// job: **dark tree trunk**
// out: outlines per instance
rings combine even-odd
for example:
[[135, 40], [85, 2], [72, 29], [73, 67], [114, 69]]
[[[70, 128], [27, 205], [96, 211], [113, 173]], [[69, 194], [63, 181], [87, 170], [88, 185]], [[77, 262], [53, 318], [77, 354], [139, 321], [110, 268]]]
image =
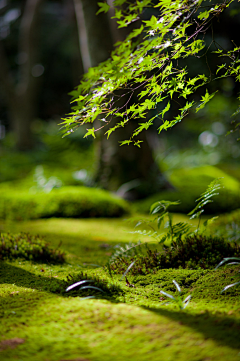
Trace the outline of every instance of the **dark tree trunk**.
[[16, 96], [15, 100], [15, 104], [13, 104], [9, 110], [10, 119], [15, 138], [17, 149], [22, 150], [27, 150], [31, 149], [34, 145], [31, 128], [31, 123], [34, 118], [34, 110], [32, 100], [31, 102], [30, 97], [23, 93], [22, 97], [21, 95]]
[[11, 126], [15, 135], [17, 148], [20, 150], [25, 150], [30, 149], [34, 146], [31, 130], [31, 123], [34, 117], [34, 115], [37, 93], [39, 86], [39, 80], [35, 72], [35, 77], [33, 70], [37, 64], [38, 56], [38, 41], [36, 37], [37, 31], [39, 7], [44, 0], [27, 0], [25, 5], [23, 14], [20, 25], [19, 36], [19, 54], [23, 55], [25, 59], [19, 67], [18, 78], [18, 82], [15, 82], [12, 77], [2, 42], [0, 42], [0, 77], [5, 95], [5, 100], [8, 106]]
[[72, 33], [71, 37], [73, 45], [73, 49], [69, 55], [71, 55], [71, 66], [72, 82], [74, 87], [78, 86], [81, 79], [84, 73], [84, 67], [83, 60], [81, 54], [81, 48], [79, 42], [79, 35], [78, 16], [78, 12], [75, 6], [75, 0], [63, 0], [63, 5], [65, 17], [64, 16], [65, 23], [65, 27], [67, 28], [71, 27], [72, 29]]
[[98, 166], [96, 174], [96, 182], [103, 188], [113, 191], [117, 191], [117, 194], [129, 200], [141, 199], [164, 189], [170, 189], [172, 187], [161, 172], [153, 157], [152, 150], [145, 133], [142, 132], [138, 139], [143, 141], [140, 148], [131, 144], [129, 145], [119, 146], [119, 141], [123, 140], [130, 136], [133, 130], [133, 125], [130, 125], [124, 129], [113, 132], [108, 140], [105, 136], [102, 136], [96, 141], [98, 157]]
[[[159, 191], [171, 187], [160, 171], [154, 160], [151, 148], [144, 133], [139, 137], [143, 141], [140, 148], [132, 145], [119, 147], [119, 141], [129, 139], [133, 130], [133, 122], [127, 127], [113, 132], [108, 140], [101, 131], [98, 133], [96, 142], [97, 162], [97, 170], [95, 176], [95, 180], [98, 185], [113, 192], [118, 190], [118, 194], [129, 199], [137, 199], [142, 198]], [[82, 4], [82, 9], [86, 30], [87, 40], [91, 66], [96, 66], [101, 62], [109, 58], [111, 50], [113, 49], [113, 43], [108, 16], [102, 13], [98, 15], [95, 15], [99, 8], [97, 4], [98, 0], [81, 0]], [[117, 35], [115, 26], [115, 31], [114, 38], [116, 39]], [[121, 32], [119, 39], [124, 35]]]

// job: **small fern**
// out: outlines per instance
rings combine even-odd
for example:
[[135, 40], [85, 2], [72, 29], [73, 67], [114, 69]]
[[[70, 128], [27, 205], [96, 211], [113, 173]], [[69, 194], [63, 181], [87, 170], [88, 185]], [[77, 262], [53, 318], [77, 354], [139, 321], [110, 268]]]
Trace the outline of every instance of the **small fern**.
[[[131, 242], [125, 245], [126, 246], [119, 247], [109, 259], [105, 266], [107, 269], [110, 276], [111, 278], [112, 276], [112, 264], [114, 264], [117, 260], [121, 259], [121, 260], [125, 259], [129, 257], [133, 257], [138, 256], [141, 251], [141, 248], [143, 245], [140, 240], [137, 244]], [[147, 244], [144, 244], [145, 247], [147, 247]]]
[[[204, 193], [196, 200], [197, 204], [195, 208], [190, 212], [191, 218], [199, 218], [197, 230], [194, 230], [193, 226], [186, 222], [179, 222], [173, 225], [173, 214], [169, 212], [169, 207], [173, 205], [179, 205], [179, 201], [174, 202], [162, 200], [153, 204], [150, 209], [150, 215], [153, 215], [152, 219], [142, 220], [138, 221], [135, 227], [146, 225], [149, 229], [139, 230], [132, 232], [144, 236], [148, 236], [153, 238], [163, 245], [163, 249], [161, 253], [157, 249], [153, 251], [149, 250], [146, 243], [144, 244], [147, 249], [146, 254], [139, 254], [142, 250], [142, 245], [140, 241], [135, 245], [131, 243], [117, 250], [108, 262], [109, 273], [114, 272], [121, 272], [131, 264], [131, 274], [144, 274], [154, 272], [158, 269], [172, 267], [176, 268], [180, 267], [187, 268], [205, 268], [212, 267], [217, 259], [226, 252], [230, 255], [234, 254], [235, 249], [229, 249], [228, 245], [221, 239], [217, 239], [213, 237], [206, 237], [202, 234], [208, 225], [212, 223], [217, 217], [214, 217], [204, 222], [201, 228], [202, 233], [198, 233], [200, 227], [201, 215], [204, 211], [204, 206], [209, 203], [213, 202], [212, 197], [219, 194], [217, 191], [222, 187], [218, 178], [211, 182]], [[215, 247], [217, 250], [220, 245], [219, 253], [212, 251], [212, 243], [216, 243]], [[168, 230], [164, 233], [159, 230], [161, 226], [166, 219], [164, 228]], [[172, 242], [170, 248], [163, 244], [168, 240]], [[205, 252], [209, 253], [207, 247], [211, 247], [210, 258]]]
[[[132, 233], [138, 234], [144, 236], [148, 236], [153, 238], [157, 240], [160, 244], [164, 243], [168, 239], [173, 240], [173, 238], [181, 236], [190, 232], [191, 227], [192, 226], [185, 222], [176, 223], [178, 224], [173, 225], [173, 215], [168, 210], [169, 206], [181, 204], [179, 201], [174, 201], [174, 202], [163, 200], [156, 202], [151, 206], [150, 211], [150, 215], [155, 216], [149, 220], [142, 220], [138, 221], [135, 227], [138, 227], [144, 224], [146, 226], [150, 229], [148, 230], [138, 230]], [[163, 232], [160, 232], [160, 228], [166, 218], [167, 220], [164, 228], [168, 228], [167, 234], [163, 236]]]
[[126, 246], [119, 247], [109, 259], [108, 263], [110, 264], [114, 262], [116, 259], [124, 257], [134, 256], [139, 254], [141, 246], [143, 246], [143, 245], [140, 240], [137, 244], [131, 242], [125, 245]]
[[[180, 222], [176, 224], [173, 224], [173, 214], [167, 209], [171, 206], [180, 204], [179, 200], [174, 202], [162, 200], [154, 203], [150, 209], [150, 215], [154, 215], [156, 216], [149, 220], [142, 220], [138, 221], [135, 227], [137, 227], [144, 224], [151, 229], [147, 230], [138, 230], [132, 233], [138, 234], [142, 236], [148, 236], [153, 238], [159, 242], [159, 244], [163, 244], [167, 240], [173, 241], [174, 239], [181, 238], [190, 234], [193, 233], [192, 229], [192, 225], [186, 222]], [[164, 226], [165, 230], [167, 227], [167, 233], [161, 232], [160, 233], [160, 229], [166, 218], [167, 220]]]
[[[179, 200], [174, 202], [162, 200], [153, 204], [150, 209], [150, 215], [156, 216], [149, 220], [142, 220], [138, 221], [135, 227], [145, 224], [150, 230], [139, 230], [132, 232], [143, 236], [147, 236], [151, 237], [155, 239], [161, 244], [168, 240], [172, 241], [184, 237], [188, 236], [194, 233], [192, 225], [186, 222], [180, 222], [176, 224], [173, 224], [173, 214], [168, 210], [170, 206], [180, 204]], [[187, 215], [191, 215], [190, 219], [199, 218], [198, 226], [196, 231], [198, 232], [200, 227], [201, 215], [204, 211], [204, 206], [209, 203], [213, 202], [212, 197], [219, 194], [217, 191], [222, 187], [219, 181], [220, 177], [211, 182], [204, 193], [196, 200], [197, 204], [193, 210]], [[212, 223], [218, 217], [213, 217], [203, 223], [201, 231], [204, 231], [208, 225]], [[167, 229], [167, 233], [164, 235], [160, 232], [160, 228], [163, 223], [167, 218], [167, 220], [163, 228]]]
[[[220, 178], [213, 180], [208, 186], [206, 191], [203, 194], [202, 192], [201, 196], [195, 201], [198, 202], [194, 209], [190, 212], [187, 214], [191, 216], [190, 219], [198, 218], [199, 220], [197, 231], [199, 230], [200, 224], [201, 216], [204, 211], [203, 207], [209, 203], [213, 202], [212, 197], [220, 194], [217, 191], [221, 189], [222, 187], [220, 180]], [[218, 217], [213, 217], [213, 218], [207, 221], [203, 224], [204, 229], [214, 220]]]

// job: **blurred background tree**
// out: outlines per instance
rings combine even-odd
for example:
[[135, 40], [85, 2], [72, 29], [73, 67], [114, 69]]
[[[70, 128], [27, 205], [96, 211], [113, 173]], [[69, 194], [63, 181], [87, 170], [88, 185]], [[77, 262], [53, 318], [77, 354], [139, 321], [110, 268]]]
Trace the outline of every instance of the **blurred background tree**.
[[33, 137], [32, 130], [34, 120], [38, 118], [46, 120], [63, 115], [69, 108], [69, 99], [67, 95], [71, 88], [78, 83], [83, 72], [81, 57], [78, 45], [78, 37], [74, 9], [72, 1], [56, 1], [52, 2], [40, 0], [14, 1], [1, 0], [0, 5], [1, 16], [0, 31], [0, 69], [1, 84], [0, 88], [1, 94], [1, 120], [8, 130], [13, 131], [17, 149], [22, 150], [31, 149], [35, 144]]

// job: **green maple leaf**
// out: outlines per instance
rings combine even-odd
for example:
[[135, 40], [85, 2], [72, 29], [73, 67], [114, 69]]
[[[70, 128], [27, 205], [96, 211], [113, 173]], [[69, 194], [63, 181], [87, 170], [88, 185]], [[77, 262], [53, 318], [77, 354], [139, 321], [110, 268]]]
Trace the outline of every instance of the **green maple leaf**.
[[107, 12], [109, 11], [110, 7], [106, 2], [100, 2], [98, 3], [97, 3], [100, 8], [96, 14], [97, 15], [102, 12], [108, 13]]

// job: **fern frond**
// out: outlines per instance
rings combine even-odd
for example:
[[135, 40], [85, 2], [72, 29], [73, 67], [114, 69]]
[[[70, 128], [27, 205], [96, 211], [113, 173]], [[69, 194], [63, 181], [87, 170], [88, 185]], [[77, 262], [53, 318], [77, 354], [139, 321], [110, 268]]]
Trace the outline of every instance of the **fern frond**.
[[203, 207], [207, 204], [211, 202], [213, 202], [212, 197], [219, 194], [220, 193], [216, 192], [222, 188], [222, 185], [220, 181], [221, 178], [214, 179], [208, 186], [206, 191], [203, 194], [202, 192], [201, 196], [195, 201], [198, 202], [195, 208], [190, 212], [187, 214], [191, 216], [190, 219], [199, 218], [199, 217], [204, 211]]
[[140, 253], [140, 249], [142, 245], [143, 245], [141, 241], [138, 241], [137, 245], [131, 242], [127, 244], [123, 247], [121, 247], [118, 249], [116, 251], [110, 258], [108, 262], [110, 264], [114, 262], [117, 258], [126, 257], [137, 255]]

